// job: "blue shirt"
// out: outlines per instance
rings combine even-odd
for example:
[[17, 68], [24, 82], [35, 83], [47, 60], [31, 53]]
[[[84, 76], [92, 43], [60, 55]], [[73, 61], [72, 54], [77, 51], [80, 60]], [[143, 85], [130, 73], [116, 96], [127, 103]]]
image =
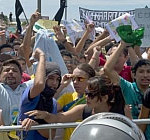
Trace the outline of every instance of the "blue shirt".
[[[20, 111], [18, 121], [20, 120], [24, 120], [24, 119], [29, 117], [23, 113], [26, 113], [24, 112], [30, 111], [35, 109], [39, 101], [40, 97], [40, 95], [39, 95], [34, 98], [29, 100], [29, 96], [30, 90], [31, 87], [27, 87], [22, 96], [21, 103]], [[31, 130], [33, 131], [24, 132], [24, 140], [48, 140], [48, 139], [42, 136], [41, 136], [39, 132], [35, 130]], [[57, 112], [57, 103], [55, 99], [53, 97], [53, 112], [51, 113], [56, 114]]]

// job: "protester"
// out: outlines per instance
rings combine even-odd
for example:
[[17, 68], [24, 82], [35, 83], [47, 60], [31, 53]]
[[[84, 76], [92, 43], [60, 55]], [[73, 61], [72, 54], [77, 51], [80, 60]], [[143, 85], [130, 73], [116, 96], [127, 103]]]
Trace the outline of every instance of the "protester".
[[[21, 120], [22, 121], [28, 117], [25, 114], [24, 116], [24, 112], [35, 109], [46, 111], [47, 111], [50, 113], [56, 114], [57, 112], [57, 103], [55, 99], [53, 97], [57, 89], [60, 85], [61, 79], [61, 72], [59, 67], [56, 63], [52, 62], [46, 62], [46, 67], [45, 64], [45, 56], [43, 52], [39, 49], [37, 49], [35, 53], [37, 54], [34, 57], [37, 59], [39, 59], [38, 67], [36, 73], [33, 86], [27, 88], [24, 92], [22, 96], [21, 103], [20, 111], [18, 120], [20, 121]], [[36, 139], [41, 140], [46, 140], [48, 136], [49, 132], [45, 130], [40, 130], [38, 131], [33, 131], [25, 132], [24, 135], [25, 139], [28, 140], [32, 140]], [[47, 122], [40, 120], [34, 120], [33, 123], [40, 124], [44, 124]], [[52, 134], [54, 138], [54, 131]], [[45, 74], [45, 70], [46, 68], [46, 72]], [[45, 76], [46, 73], [46, 78]]]
[[[127, 81], [118, 75], [118, 74], [114, 69], [114, 67], [120, 55], [123, 51], [128, 45], [122, 41], [121, 41], [119, 45], [117, 50], [111, 55], [104, 66], [104, 70], [105, 72], [114, 84], [120, 85], [123, 95], [125, 99], [126, 104], [128, 104], [132, 105], [132, 115], [133, 119], [137, 119], [139, 115], [142, 103], [143, 96], [145, 91], [148, 89], [150, 82], [150, 61], [145, 59], [139, 60], [138, 61], [133, 68], [133, 71], [135, 82], [133, 83]], [[149, 139], [150, 137], [150, 127], [148, 124], [148, 126], [145, 133], [146, 138]]]

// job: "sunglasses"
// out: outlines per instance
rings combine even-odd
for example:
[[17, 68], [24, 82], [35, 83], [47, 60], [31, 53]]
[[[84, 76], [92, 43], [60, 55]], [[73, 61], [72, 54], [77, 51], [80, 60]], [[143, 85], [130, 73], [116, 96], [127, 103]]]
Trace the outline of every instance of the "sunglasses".
[[10, 51], [8, 52], [4, 52], [0, 54], [5, 54], [13, 56], [16, 56], [16, 52], [14, 51]]
[[87, 80], [87, 78], [81, 77], [77, 77], [73, 76], [72, 78], [71, 76], [72, 81], [76, 81], [75, 80], [79, 82], [85, 82], [83, 81]]
[[85, 95], [89, 97], [90, 99], [94, 99], [94, 97], [98, 96], [98, 93], [93, 94], [93, 92], [85, 91]]

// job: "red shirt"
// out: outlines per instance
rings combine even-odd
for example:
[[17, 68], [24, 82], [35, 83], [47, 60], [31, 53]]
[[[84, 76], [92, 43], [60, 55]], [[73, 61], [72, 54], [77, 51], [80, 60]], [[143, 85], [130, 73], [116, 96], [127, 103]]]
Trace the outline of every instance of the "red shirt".
[[22, 77], [21, 83], [23, 83], [29, 80], [31, 80], [31, 78], [28, 74], [24, 73], [23, 72]]
[[131, 76], [131, 66], [124, 66], [122, 70], [122, 71], [118, 74], [126, 80], [130, 82], [133, 82], [133, 80]]
[[[126, 80], [130, 82], [133, 82], [133, 80], [131, 76], [131, 66], [123, 66], [123, 68], [121, 72], [118, 74]], [[103, 65], [107, 62], [106, 61], [103, 57], [102, 55], [99, 56], [100, 62], [99, 66], [105, 66]]]

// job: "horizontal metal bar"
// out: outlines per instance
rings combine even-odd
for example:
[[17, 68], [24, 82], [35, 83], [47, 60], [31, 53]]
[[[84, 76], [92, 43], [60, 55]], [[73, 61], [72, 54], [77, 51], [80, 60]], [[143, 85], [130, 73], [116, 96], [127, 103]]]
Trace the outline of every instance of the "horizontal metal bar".
[[[74, 122], [72, 123], [56, 123], [48, 124], [40, 125], [32, 126], [30, 130], [46, 129], [59, 128], [73, 128], [80, 124], [82, 122]], [[24, 130], [21, 125], [15, 125], [13, 126], [0, 126], [0, 132], [11, 131], [16, 130], [14, 131], [19, 130]], [[150, 119], [134, 119], [133, 122], [137, 124], [150, 124]]]
[[[80, 122], [75, 122], [73, 123], [56, 123], [48, 124], [40, 125], [32, 126], [30, 130], [46, 129], [57, 128], [73, 128], [80, 124]], [[21, 125], [15, 125], [13, 126], [0, 126], [0, 131], [7, 131], [20, 130], [24, 130]]]

